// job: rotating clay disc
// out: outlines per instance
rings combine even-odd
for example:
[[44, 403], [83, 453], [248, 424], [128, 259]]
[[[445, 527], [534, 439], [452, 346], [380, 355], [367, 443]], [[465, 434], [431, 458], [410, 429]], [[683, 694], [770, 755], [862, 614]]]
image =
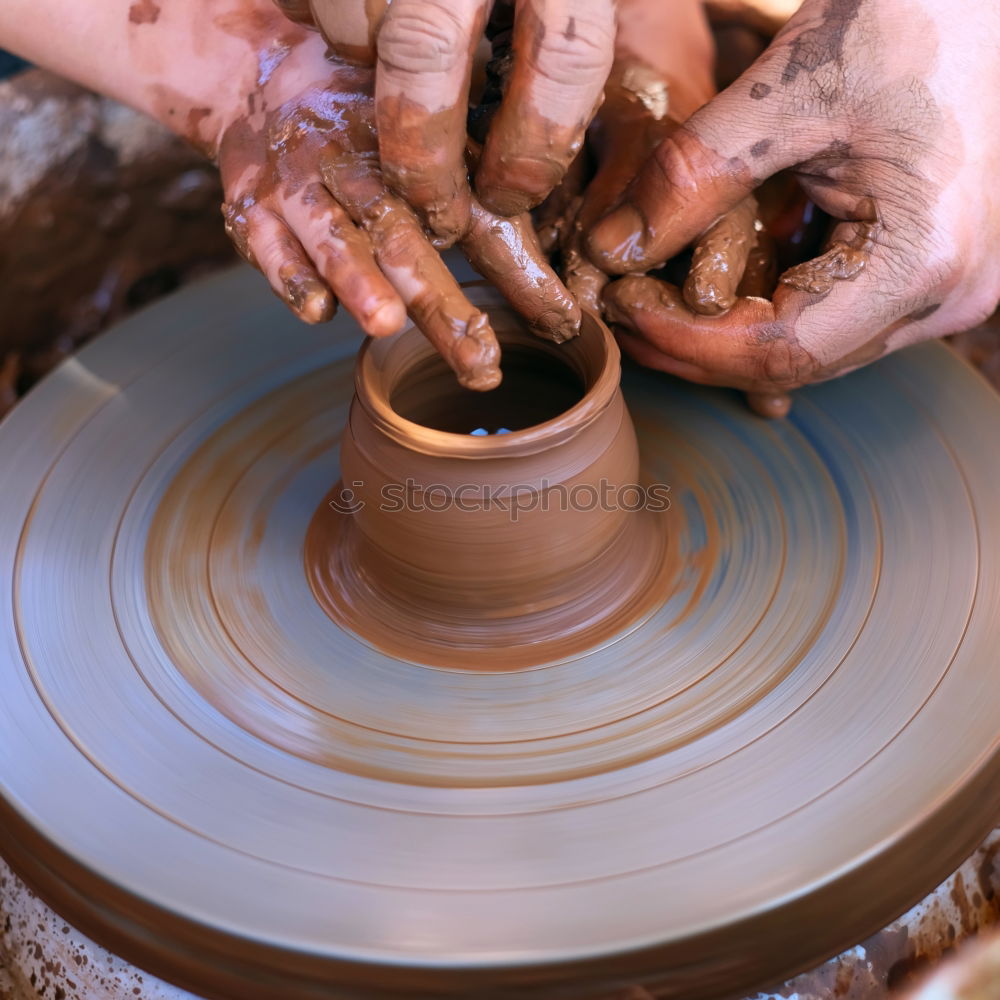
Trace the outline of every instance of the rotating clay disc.
[[319, 329], [298, 324], [249, 270], [237, 270], [180, 292], [96, 341], [39, 386], [0, 427], [0, 555], [0, 851], [71, 921], [130, 960], [204, 995], [227, 998], [431, 995], [627, 996], [630, 986], [689, 1000], [747, 991], [834, 953], [879, 928], [941, 880], [995, 823], [1000, 802], [1000, 462], [1000, 401], [974, 373], [936, 342], [895, 355], [851, 376], [798, 393], [790, 419], [770, 424], [749, 414], [736, 394], [703, 389], [630, 367], [623, 380], [648, 480], [669, 486], [668, 543], [679, 570], [661, 605], [597, 649], [525, 670], [440, 669], [390, 656], [335, 625], [315, 600], [303, 567], [303, 542], [312, 517], [338, 478], [338, 443], [350, 401], [358, 331], [346, 315]]

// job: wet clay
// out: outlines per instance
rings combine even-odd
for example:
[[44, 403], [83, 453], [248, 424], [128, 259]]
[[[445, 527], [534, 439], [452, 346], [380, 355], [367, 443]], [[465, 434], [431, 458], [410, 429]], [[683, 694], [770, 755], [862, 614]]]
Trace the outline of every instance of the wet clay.
[[[473, 198], [470, 230], [462, 246], [468, 258], [481, 273], [499, 287], [540, 335], [561, 340], [579, 331], [580, 306], [600, 313], [599, 292], [603, 282], [596, 269], [578, 253], [568, 256], [579, 240], [571, 235], [589, 175], [589, 156], [582, 147], [569, 165], [562, 180], [530, 218], [526, 213], [508, 218], [488, 211], [477, 198]], [[476, 173], [482, 158], [482, 145], [508, 85], [514, 64], [513, 40], [513, 6], [497, 4], [485, 29], [493, 51], [485, 69], [485, 85], [479, 102], [469, 110], [467, 156], [471, 172]], [[526, 277], [535, 279], [512, 295], [505, 290], [513, 275], [508, 261], [523, 259], [530, 255], [521, 269]], [[562, 255], [561, 272], [567, 285], [559, 281], [545, 256], [557, 251]], [[573, 264], [595, 276], [593, 289], [584, 287]], [[499, 253], [490, 252], [500, 239], [518, 249]], [[481, 233], [480, 246], [470, 244]], [[542, 316], [541, 322], [533, 317], [535, 312]]]
[[754, 221], [754, 237], [737, 291], [738, 296], [770, 298], [776, 287], [778, 274], [777, 261], [777, 250], [774, 238], [759, 219]]
[[[585, 314], [580, 336], [558, 349], [532, 337], [510, 309], [490, 307], [489, 314], [510, 362], [504, 388], [475, 400], [452, 388], [444, 367], [413, 330], [365, 345], [358, 361], [355, 398], [341, 448], [342, 482], [315, 514], [304, 545], [306, 570], [315, 598], [333, 619], [387, 653], [441, 667], [495, 671], [523, 668], [574, 654], [613, 636], [664, 599], [663, 586], [670, 575], [662, 518], [645, 509], [625, 510], [642, 497], [636, 439], [619, 390], [618, 350], [604, 325]], [[346, 484], [358, 508], [347, 512], [338, 499]], [[476, 428], [492, 432], [487, 437], [470, 434]]]
[[381, 157], [386, 180], [390, 187], [417, 208], [434, 237], [432, 242], [439, 250], [452, 246], [468, 228], [471, 193], [464, 161], [466, 139], [465, 114], [456, 115], [454, 109], [432, 112], [404, 95], [381, 98], [377, 103]]
[[[451, 246], [468, 229], [471, 192], [464, 157], [467, 134], [467, 106], [465, 101], [444, 101], [443, 106], [428, 107], [418, 97], [431, 100], [432, 86], [424, 93], [414, 79], [415, 65], [426, 65], [418, 58], [414, 66], [410, 57], [410, 73], [404, 72], [398, 63], [383, 55], [379, 67], [379, 81], [376, 107], [380, 155], [387, 184], [417, 210], [435, 237], [435, 246]], [[458, 94], [469, 94], [475, 48], [483, 34], [487, 15], [487, 5], [481, 2], [469, 22], [460, 18], [461, 30], [469, 30], [465, 52], [459, 56], [449, 74], [450, 83]], [[396, 28], [399, 23], [390, 10], [380, 31], [387, 51], [398, 50], [397, 59], [414, 43], [408, 34], [400, 35]], [[439, 74], [441, 63], [449, 57], [443, 53], [437, 65]], [[427, 63], [427, 70], [433, 74], [435, 67]]]
[[527, 214], [507, 219], [488, 212], [474, 197], [471, 202], [471, 225], [460, 245], [471, 265], [498, 289], [518, 310], [535, 335], [561, 344], [578, 335], [582, 319], [580, 304], [560, 281], [537, 243], [530, 218]]
[[[560, 343], [578, 335], [581, 321], [581, 306], [560, 280], [544, 252], [529, 213], [507, 218], [491, 213], [473, 196], [470, 203], [469, 224], [460, 244], [462, 251], [475, 269], [495, 287], [518, 312], [537, 336]], [[466, 159], [472, 171], [479, 164], [482, 147], [471, 137], [466, 143]]]
[[562, 269], [569, 289], [586, 308], [599, 312], [601, 292], [610, 278], [589, 259], [584, 246], [586, 233], [618, 200], [656, 145], [676, 128], [676, 121], [670, 117], [670, 91], [667, 79], [654, 68], [625, 53], [616, 60], [605, 88], [604, 99], [588, 134], [589, 145], [598, 166], [582, 197], [569, 205], [567, 219], [561, 226]]
[[586, 147], [572, 163], [560, 184], [532, 214], [533, 222], [537, 238], [544, 253], [551, 254], [558, 250], [567, 227], [571, 225], [582, 199], [581, 198], [591, 172]]
[[556, 108], [538, 106], [535, 76], [529, 69], [545, 35], [545, 26], [531, 2], [518, 5], [512, 32], [513, 61], [501, 103], [493, 115], [485, 141], [483, 158], [475, 175], [475, 192], [485, 207], [503, 216], [518, 215], [538, 205], [561, 180], [567, 169], [583, 147], [585, 131], [599, 105], [588, 108], [585, 117], [568, 112], [560, 117]]
[[874, 222], [857, 222], [855, 236], [849, 241], [838, 240], [821, 256], [794, 266], [780, 276], [781, 284], [816, 295], [827, 295], [838, 281], [853, 280], [864, 270], [874, 248], [878, 224]]
[[758, 245], [757, 237], [758, 223], [756, 201], [751, 195], [712, 226], [698, 241], [695, 247], [690, 271], [683, 287], [684, 299], [693, 310], [704, 315], [721, 315], [733, 307], [753, 247]]

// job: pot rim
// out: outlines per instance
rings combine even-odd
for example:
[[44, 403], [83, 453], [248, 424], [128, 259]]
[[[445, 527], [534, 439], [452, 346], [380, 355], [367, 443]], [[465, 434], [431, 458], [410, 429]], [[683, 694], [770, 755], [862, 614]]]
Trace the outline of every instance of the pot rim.
[[[511, 458], [536, 453], [570, 440], [591, 423], [613, 402], [620, 386], [621, 370], [619, 348], [610, 330], [596, 314], [584, 308], [580, 337], [600, 338], [605, 354], [599, 373], [580, 400], [562, 414], [541, 423], [502, 435], [477, 436], [430, 428], [401, 416], [391, 405], [384, 381], [384, 372], [373, 360], [372, 351], [386, 340], [367, 337], [360, 350], [355, 373], [356, 400], [363, 406], [378, 429], [405, 448], [434, 456], [473, 459]], [[507, 301], [491, 287], [473, 283], [461, 286], [473, 304], [485, 309], [502, 309], [517, 315]], [[413, 323], [388, 339], [400, 339], [414, 329]]]

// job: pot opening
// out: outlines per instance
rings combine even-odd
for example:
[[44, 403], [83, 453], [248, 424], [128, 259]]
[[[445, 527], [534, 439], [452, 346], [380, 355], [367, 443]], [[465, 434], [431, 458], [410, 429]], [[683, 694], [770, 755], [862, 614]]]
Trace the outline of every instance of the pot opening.
[[503, 382], [495, 389], [485, 392], [466, 389], [457, 383], [453, 372], [438, 355], [424, 358], [403, 374], [390, 397], [390, 405], [399, 416], [430, 429], [459, 434], [493, 434], [526, 429], [558, 417], [582, 400], [587, 389], [579, 372], [563, 357], [540, 342], [537, 347], [523, 343], [503, 344]]

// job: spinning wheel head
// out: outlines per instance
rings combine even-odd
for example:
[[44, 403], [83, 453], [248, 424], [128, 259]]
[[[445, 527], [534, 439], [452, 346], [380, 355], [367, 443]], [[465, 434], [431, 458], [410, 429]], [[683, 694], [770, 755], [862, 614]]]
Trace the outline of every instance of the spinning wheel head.
[[[360, 521], [328, 518], [324, 498], [355, 461], [391, 479], [379, 450], [406, 447], [375, 419], [351, 423], [352, 443], [340, 440], [354, 397], [355, 329], [341, 317], [322, 336], [287, 319], [246, 270], [186, 290], [97, 341], [24, 400], [0, 429], [0, 468], [18, 470], [3, 492], [0, 557], [13, 571], [0, 579], [0, 849], [83, 929], [150, 969], [206, 995], [233, 997], [398, 996], [401, 992], [611, 995], [629, 981], [693, 1000], [753, 988], [865, 937], [937, 883], [995, 823], [1000, 787], [995, 621], [1000, 620], [1000, 469], [986, 443], [998, 440], [1000, 402], [941, 345], [926, 345], [800, 395], [791, 419], [771, 424], [750, 416], [735, 397], [629, 369], [622, 380], [636, 438], [612, 398], [591, 423], [610, 443], [603, 459], [631, 477], [637, 441], [640, 482], [669, 485], [670, 508], [659, 513], [666, 554], [635, 544], [660, 576], [613, 626], [552, 639], [539, 608], [534, 643], [495, 648], [503, 616], [470, 633], [477, 588], [503, 585], [453, 549], [447, 574], [465, 574], [447, 616], [414, 612], [405, 629], [386, 603], [380, 638], [347, 621], [343, 600], [372, 558], [307, 562], [307, 551], [350, 552], [311, 532], [355, 530], [355, 546], [384, 544], [378, 530], [363, 538]], [[575, 437], [522, 457], [534, 475], [583, 476]], [[538, 428], [482, 438], [445, 432], [465, 449], [486, 448], [480, 479]], [[591, 541], [581, 530], [560, 541], [558, 520], [536, 537], [569, 561]], [[369, 582], [385, 603], [397, 597], [398, 566]], [[422, 541], [415, 521], [386, 551], [396, 559]], [[440, 653], [440, 634], [462, 637]]]

